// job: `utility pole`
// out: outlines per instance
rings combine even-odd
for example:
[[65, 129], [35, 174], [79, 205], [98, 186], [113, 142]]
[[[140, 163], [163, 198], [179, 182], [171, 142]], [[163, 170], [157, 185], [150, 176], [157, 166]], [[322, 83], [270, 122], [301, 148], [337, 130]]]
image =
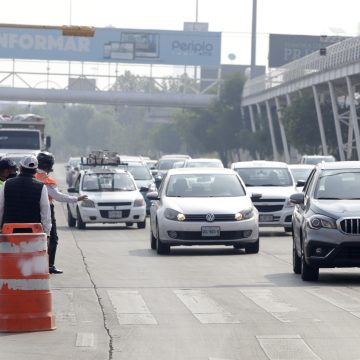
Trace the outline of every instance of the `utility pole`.
[[252, 29], [251, 48], [251, 71], [250, 78], [254, 78], [255, 77], [256, 57], [256, 36], [257, 16], [257, 0], [253, 0], [252, 19]]

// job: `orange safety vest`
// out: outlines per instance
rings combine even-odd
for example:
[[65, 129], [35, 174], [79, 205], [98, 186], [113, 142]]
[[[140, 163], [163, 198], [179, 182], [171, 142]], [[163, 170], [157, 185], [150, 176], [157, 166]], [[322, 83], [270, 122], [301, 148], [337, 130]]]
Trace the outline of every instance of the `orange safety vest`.
[[[53, 185], [57, 186], [57, 184], [55, 180], [50, 177], [45, 173], [36, 173], [35, 176], [35, 178], [46, 185]], [[49, 198], [50, 203], [53, 199], [50, 195]]]

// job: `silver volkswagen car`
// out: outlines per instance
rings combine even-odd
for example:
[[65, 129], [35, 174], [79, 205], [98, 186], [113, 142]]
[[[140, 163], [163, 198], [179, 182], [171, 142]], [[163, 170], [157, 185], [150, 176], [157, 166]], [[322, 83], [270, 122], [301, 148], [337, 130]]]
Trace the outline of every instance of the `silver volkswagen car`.
[[231, 169], [217, 168], [183, 168], [169, 170], [158, 192], [148, 193], [148, 198], [153, 201], [150, 209], [151, 237], [151, 249], [156, 249], [158, 254], [169, 254], [171, 246], [188, 245], [230, 245], [237, 249], [244, 248], [246, 253], [258, 253], [259, 246], [258, 211], [252, 204], [251, 195], [246, 189], [238, 174]]

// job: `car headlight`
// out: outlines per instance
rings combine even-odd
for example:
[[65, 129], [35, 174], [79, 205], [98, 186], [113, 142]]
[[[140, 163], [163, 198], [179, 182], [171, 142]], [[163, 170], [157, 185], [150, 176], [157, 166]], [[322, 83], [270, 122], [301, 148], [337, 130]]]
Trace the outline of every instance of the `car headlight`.
[[134, 207], [140, 207], [145, 205], [145, 203], [143, 197], [141, 198], [139, 198], [134, 201]]
[[165, 218], [170, 219], [168, 220], [184, 221], [186, 218], [186, 216], [178, 211], [168, 208], [167, 208], [164, 213]]
[[254, 213], [253, 208], [250, 208], [243, 210], [235, 214], [235, 220], [238, 221], [249, 219], [253, 217], [254, 215]]
[[89, 199], [86, 199], [81, 202], [81, 207], [91, 208], [95, 208], [95, 204], [94, 201], [93, 201]]
[[315, 215], [307, 219], [307, 224], [309, 228], [317, 230], [322, 228], [335, 229], [336, 229], [336, 224], [335, 220], [326, 216], [322, 215]]

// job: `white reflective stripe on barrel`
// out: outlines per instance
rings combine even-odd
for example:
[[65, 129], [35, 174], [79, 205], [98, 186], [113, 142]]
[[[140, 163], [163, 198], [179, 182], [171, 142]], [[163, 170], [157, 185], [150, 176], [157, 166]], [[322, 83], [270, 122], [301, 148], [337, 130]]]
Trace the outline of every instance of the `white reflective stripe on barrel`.
[[0, 279], [0, 291], [5, 289], [7, 288], [10, 290], [50, 290], [50, 283], [49, 279], [25, 279], [21, 280], [17, 279]]
[[28, 241], [24, 241], [17, 244], [7, 241], [6, 242], [2, 241], [0, 236], [0, 254], [3, 253], [29, 253], [42, 251], [46, 251], [47, 249], [47, 244], [46, 237], [41, 235], [36, 240]]

